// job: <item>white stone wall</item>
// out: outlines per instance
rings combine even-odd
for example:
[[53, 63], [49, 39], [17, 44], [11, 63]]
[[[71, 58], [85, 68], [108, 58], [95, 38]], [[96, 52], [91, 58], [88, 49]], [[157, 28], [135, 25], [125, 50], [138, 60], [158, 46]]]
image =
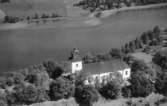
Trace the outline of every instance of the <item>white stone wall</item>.
[[131, 74], [131, 69], [129, 68], [125, 69], [124, 68], [123, 75], [123, 79], [125, 79], [125, 80], [130, 78]]
[[[104, 73], [91, 75], [92, 78], [91, 79], [90, 77], [91, 81], [90, 83], [88, 78], [85, 82], [85, 86], [86, 85], [92, 84], [91, 85], [95, 84], [95, 80], [97, 76], [99, 78], [99, 82], [102, 83], [103, 79], [103, 78], [107, 77], [105, 78], [109, 77], [112, 72], [106, 72], [108, 73]], [[123, 79], [126, 80], [130, 78], [131, 74], [131, 69], [129, 68], [126, 69], [118, 71], [122, 76]], [[114, 77], [114, 76], [113, 75], [113, 77]]]
[[77, 61], [79, 62], [72, 62], [72, 73], [77, 73], [75, 72], [80, 71], [84, 68], [83, 67], [82, 61]]

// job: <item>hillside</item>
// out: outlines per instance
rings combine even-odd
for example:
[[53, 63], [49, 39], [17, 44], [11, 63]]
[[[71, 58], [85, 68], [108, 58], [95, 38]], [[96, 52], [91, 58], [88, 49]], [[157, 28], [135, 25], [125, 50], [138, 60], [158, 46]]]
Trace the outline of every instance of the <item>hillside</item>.
[[0, 11], [0, 19], [2, 19], [5, 15], [5, 14], [1, 9]]
[[[126, 105], [127, 101], [131, 101], [132, 100], [132, 104], [137, 104], [134, 106], [141, 106], [142, 104], [142, 106], [147, 103], [149, 103], [151, 106], [155, 106], [155, 103], [159, 100], [163, 100], [164, 97], [161, 95], [152, 93], [152, 95], [151, 93], [148, 97], [144, 98], [130, 98], [132, 99], [123, 98], [118, 99], [114, 100], [104, 100], [102, 97], [98, 102], [94, 103], [94, 105], [92, 106], [129, 106], [127, 103]], [[30, 105], [22, 105], [25, 106], [79, 106], [79, 104], [77, 104], [74, 98], [69, 98], [71, 99], [64, 99], [57, 101], [48, 101], [41, 103], [37, 103]], [[159, 106], [166, 106], [167, 104], [165, 101], [164, 103], [160, 103]], [[87, 105], [82, 105], [85, 106]]]
[[40, 14], [43, 13], [58, 13], [60, 15], [65, 16], [66, 14], [66, 8], [64, 4], [63, 0], [11, 0], [11, 3], [6, 3], [0, 4], [0, 9], [2, 9], [7, 15], [18, 16], [27, 16], [27, 15], [31, 16], [35, 14], [36, 13]]

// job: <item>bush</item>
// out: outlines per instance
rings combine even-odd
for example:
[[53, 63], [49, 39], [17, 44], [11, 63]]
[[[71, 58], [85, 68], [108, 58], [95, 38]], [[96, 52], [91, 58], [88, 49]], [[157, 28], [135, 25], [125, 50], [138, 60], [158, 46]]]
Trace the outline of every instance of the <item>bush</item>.
[[121, 85], [115, 81], [111, 81], [109, 82], [105, 85], [100, 88], [99, 91], [102, 96], [107, 99], [114, 99], [118, 98], [119, 94], [120, 96], [121, 90]]
[[71, 81], [68, 80], [64, 78], [61, 77], [57, 79], [50, 85], [50, 92], [49, 93], [51, 100], [55, 100], [53, 101], [58, 100], [64, 98], [68, 98], [72, 96], [73, 96], [74, 86]]
[[97, 90], [93, 87], [92, 86], [88, 86], [84, 85], [85, 86], [77, 86], [75, 89], [75, 96], [74, 94], [75, 99], [79, 104], [83, 104], [87, 106], [93, 106], [93, 103], [98, 101], [99, 98]]

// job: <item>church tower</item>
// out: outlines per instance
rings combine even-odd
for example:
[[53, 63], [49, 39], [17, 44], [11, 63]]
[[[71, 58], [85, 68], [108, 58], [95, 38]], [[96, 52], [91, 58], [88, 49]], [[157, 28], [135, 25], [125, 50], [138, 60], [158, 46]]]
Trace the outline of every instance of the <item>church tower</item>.
[[82, 71], [83, 67], [83, 65], [82, 58], [81, 58], [79, 50], [76, 48], [75, 47], [71, 53], [70, 58], [69, 56], [69, 61], [71, 61], [71, 69], [72, 73], [74, 73]]

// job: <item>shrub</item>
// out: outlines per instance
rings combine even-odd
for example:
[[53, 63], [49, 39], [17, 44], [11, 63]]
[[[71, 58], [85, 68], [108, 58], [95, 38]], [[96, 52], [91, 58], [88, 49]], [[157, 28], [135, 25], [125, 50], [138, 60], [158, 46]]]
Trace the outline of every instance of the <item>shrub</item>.
[[49, 93], [51, 100], [56, 100], [64, 98], [68, 98], [72, 96], [73, 96], [74, 87], [71, 81], [68, 80], [64, 78], [61, 77], [57, 79], [50, 85], [50, 92]]
[[115, 81], [114, 80], [109, 82], [108, 83], [100, 88], [99, 91], [102, 96], [107, 99], [115, 99], [120, 95], [121, 91], [121, 85]]
[[88, 86], [84, 85], [85, 86], [77, 86], [75, 89], [75, 96], [74, 94], [75, 99], [79, 104], [83, 104], [87, 106], [93, 106], [93, 103], [98, 101], [99, 98], [97, 90], [93, 87], [92, 86]]

